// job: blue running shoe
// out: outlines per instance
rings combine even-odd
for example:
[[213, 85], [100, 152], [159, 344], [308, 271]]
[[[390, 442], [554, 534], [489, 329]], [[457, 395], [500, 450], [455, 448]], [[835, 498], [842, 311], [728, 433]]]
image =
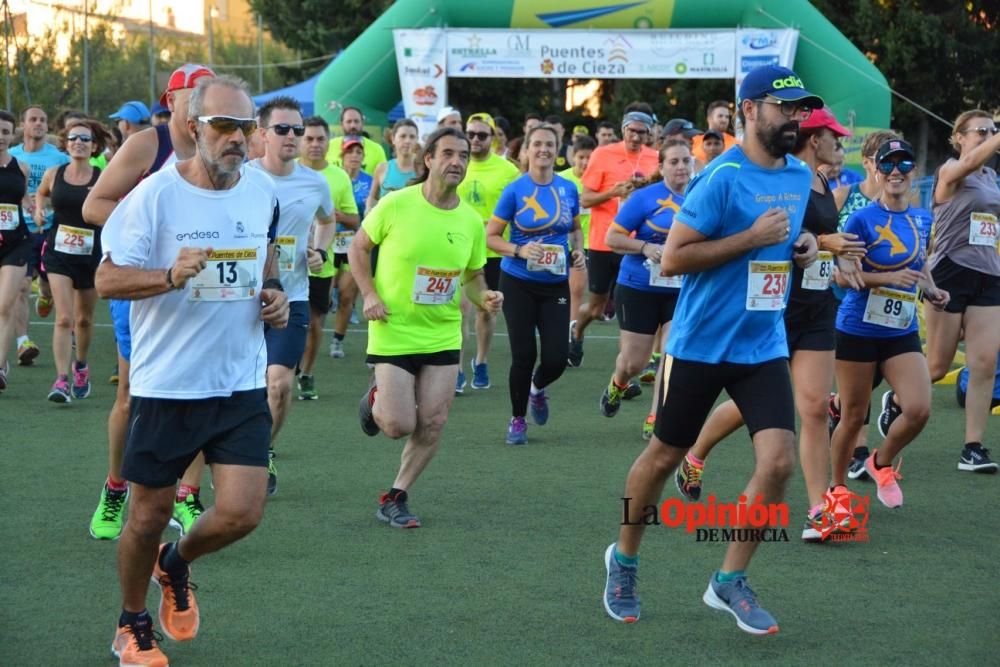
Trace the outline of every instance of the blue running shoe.
[[457, 377], [455, 391], [456, 395], [460, 395], [464, 393], [464, 388], [466, 384], [466, 377], [463, 371], [460, 370]]
[[522, 417], [512, 417], [508, 430], [506, 438], [506, 444], [511, 445], [527, 445], [527, 437], [526, 433], [527, 429], [526, 420]]
[[736, 618], [738, 627], [746, 632], [757, 635], [773, 634], [779, 631], [777, 622], [770, 613], [759, 606], [755, 592], [751, 589], [744, 576], [739, 576], [728, 582], [718, 582], [716, 577], [717, 573], [713, 573], [708, 587], [702, 598], [709, 607], [728, 612]]
[[607, 574], [606, 584], [603, 601], [606, 612], [615, 620], [626, 623], [635, 623], [640, 617], [640, 600], [637, 594], [637, 567], [629, 567], [621, 565], [614, 556], [616, 543], [612, 543], [607, 549], [605, 555], [605, 562]]
[[490, 386], [490, 382], [488, 368], [488, 364], [486, 363], [477, 364], [474, 358], [471, 362], [473, 377], [471, 384], [472, 388], [477, 389], [488, 389]]
[[547, 421], [549, 416], [548, 400], [544, 389], [530, 395], [529, 400], [529, 412], [534, 422], [538, 425], [544, 425]]

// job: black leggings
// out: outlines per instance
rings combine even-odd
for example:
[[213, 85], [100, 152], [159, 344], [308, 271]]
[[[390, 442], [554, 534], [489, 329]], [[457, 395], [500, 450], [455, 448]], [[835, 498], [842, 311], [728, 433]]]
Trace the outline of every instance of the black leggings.
[[[502, 271], [500, 279], [500, 291], [504, 294], [503, 310], [507, 325], [512, 357], [509, 379], [509, 388], [513, 417], [522, 417], [526, 415], [531, 383], [541, 389], [558, 379], [566, 369], [568, 352], [569, 298], [568, 282], [542, 283], [520, 279]], [[536, 370], [535, 365], [538, 354], [535, 337], [536, 327], [541, 341], [541, 361]]]

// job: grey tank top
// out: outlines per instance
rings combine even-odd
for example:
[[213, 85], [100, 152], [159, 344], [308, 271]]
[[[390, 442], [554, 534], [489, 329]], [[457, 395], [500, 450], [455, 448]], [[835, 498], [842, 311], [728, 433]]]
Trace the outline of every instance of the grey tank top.
[[945, 257], [966, 268], [1000, 277], [1000, 249], [998, 249], [996, 231], [1000, 225], [1000, 189], [997, 184], [997, 174], [991, 169], [986, 167], [964, 178], [953, 198], [944, 204], [933, 203], [933, 250], [930, 263], [932, 269]]

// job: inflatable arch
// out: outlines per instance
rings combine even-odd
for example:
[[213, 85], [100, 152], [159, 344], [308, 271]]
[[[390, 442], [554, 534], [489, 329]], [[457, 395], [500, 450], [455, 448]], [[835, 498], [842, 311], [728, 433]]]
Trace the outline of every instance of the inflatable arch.
[[[339, 108], [347, 104], [364, 109], [369, 124], [386, 125], [386, 113], [401, 99], [392, 30], [398, 28], [457, 27], [467, 28], [584, 29], [754, 28], [797, 28], [800, 33], [794, 68], [810, 89], [821, 95], [845, 124], [851, 124], [860, 134], [870, 128], [888, 127], [891, 98], [885, 78], [852, 43], [806, 0], [493, 0], [474, 2], [467, 0], [398, 0], [321, 73], [315, 89], [315, 109], [330, 122], [339, 121]], [[816, 42], [847, 63], [835, 59], [812, 43]]]

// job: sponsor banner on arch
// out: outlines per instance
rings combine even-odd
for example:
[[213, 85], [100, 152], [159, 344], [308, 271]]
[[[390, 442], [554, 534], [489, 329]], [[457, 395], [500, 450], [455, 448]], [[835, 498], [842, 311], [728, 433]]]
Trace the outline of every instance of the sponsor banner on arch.
[[437, 112], [447, 104], [446, 43], [446, 31], [439, 29], [420, 29], [416, 30], [394, 30], [393, 34], [401, 91], [406, 117], [415, 121], [419, 128], [419, 136], [424, 137], [435, 130]]
[[[736, 64], [735, 87], [738, 96], [739, 87], [748, 72], [759, 66], [775, 65], [792, 68], [796, 54], [799, 31], [792, 29], [747, 29], [736, 30]], [[811, 82], [806, 82], [807, 88]]]
[[489, 30], [451, 29], [446, 32], [448, 77], [521, 78], [694, 78], [735, 78], [736, 32], [731, 30], [600, 31], [568, 30]]

